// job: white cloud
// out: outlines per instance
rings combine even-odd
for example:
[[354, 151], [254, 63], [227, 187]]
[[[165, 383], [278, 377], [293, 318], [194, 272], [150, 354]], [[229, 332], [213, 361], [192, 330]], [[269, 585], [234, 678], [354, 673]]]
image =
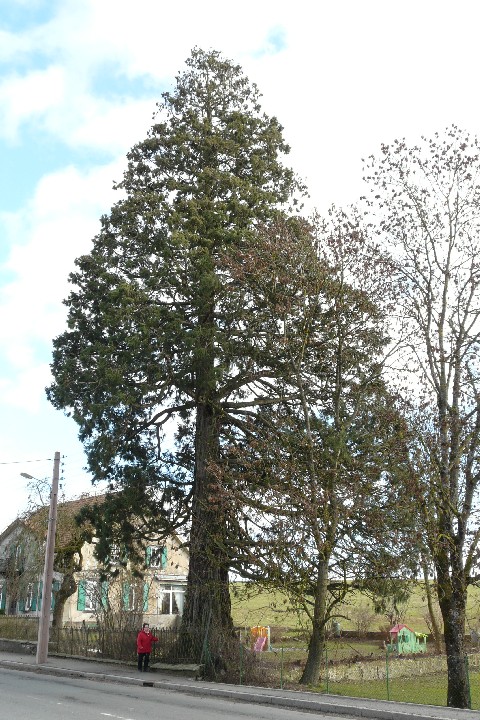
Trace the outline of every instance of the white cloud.
[[[37, 416], [41, 408], [44, 394], [43, 390], [51, 381], [50, 367], [48, 363], [34, 364], [27, 342], [24, 347], [25, 355], [18, 355], [17, 373], [9, 378], [0, 378], [0, 396], [4, 406], [15, 407]], [[21, 347], [16, 348], [21, 351]]]
[[[18, 213], [4, 217], [4, 229], [12, 248], [3, 269], [13, 278], [0, 290], [0, 325], [2, 329], [2, 349], [0, 355], [4, 376], [0, 381], [0, 397], [5, 404], [21, 403], [32, 411], [38, 407], [38, 401], [48, 380], [46, 373], [45, 357], [53, 337], [61, 332], [64, 326], [66, 311], [62, 303], [69, 291], [67, 278], [74, 265], [75, 258], [89, 250], [92, 238], [99, 229], [99, 216], [108, 210], [114, 199], [112, 180], [120, 178], [122, 161], [88, 171], [85, 175], [71, 167], [43, 178], [29, 204]], [[14, 394], [15, 387], [22, 388], [20, 393]]]
[[88, 0], [80, 4], [74, 0], [63, 1], [59, 15], [42, 29], [43, 47], [60, 50], [66, 58], [82, 54], [87, 68], [103, 62], [114, 62], [119, 71], [133, 77], [143, 74], [162, 79], [169, 78], [179, 70], [193, 46], [215, 47], [229, 54], [247, 54], [259, 50], [266, 41], [269, 29], [277, 24], [282, 17], [293, 17], [296, 12], [286, 0], [266, 0], [260, 3], [255, 0], [245, 0], [240, 8], [220, 0], [210, 0], [200, 3], [196, 0], [185, 0], [180, 4], [159, 3], [155, 0], [137, 0], [134, 7], [128, 0]]
[[[67, 277], [77, 256], [89, 250], [100, 216], [113, 202], [112, 180], [120, 178], [125, 150], [144, 136], [162, 88], [171, 87], [193, 46], [217, 49], [240, 64], [264, 94], [264, 111], [278, 116], [292, 149], [290, 164], [307, 180], [314, 202], [321, 207], [354, 199], [361, 191], [361, 157], [377, 151], [381, 142], [406, 134], [429, 133], [454, 121], [476, 132], [479, 128], [476, 92], [478, 11], [475, 3], [457, 0], [454, 13], [446, 2], [346, 0], [337, 3], [306, 0], [246, 0], [240, 5], [219, 0], [186, 0], [177, 4], [148, 0], [60, 0], [51, 21], [15, 33], [0, 30], [0, 60], [3, 64], [0, 85], [0, 138], [21, 143], [26, 126], [34, 138], [36, 130], [78, 151], [103, 150], [119, 160], [84, 172], [71, 166], [42, 178], [28, 203], [21, 210], [0, 216], [1, 239], [10, 250], [2, 269], [8, 279], [0, 291], [0, 326], [3, 332], [0, 353], [0, 394], [10, 425], [4, 428], [0, 457], [16, 459], [58, 444], [66, 449], [77, 429], [46, 404], [43, 387], [48, 383], [48, 354], [52, 338], [63, 330], [66, 311], [61, 302], [69, 292]], [[2, 488], [13, 481], [13, 471], [0, 473]], [[36, 0], [21, 0], [29, 9]]]
[[31, 44], [28, 37], [0, 29], [0, 60], [4, 60], [15, 57], [18, 59], [22, 54], [27, 52], [30, 50]]
[[[148, 125], [162, 86], [171, 84], [173, 76], [181, 69], [193, 46], [214, 47], [237, 60], [263, 50], [272, 51], [270, 30], [277, 26], [282, 15], [289, 16], [287, 2], [259, 3], [247, 0], [239, 13], [218, 0], [202, 3], [191, 0], [180, 5], [166, 5], [155, 0], [138, 0], [133, 10], [131, 3], [120, 0], [89, 1], [64, 0], [53, 20], [15, 35], [5, 33], [5, 44], [0, 56], [14, 60], [20, 47], [27, 57], [41, 56], [47, 67], [42, 70], [27, 68], [21, 76], [18, 72], [5, 78], [0, 87], [0, 132], [9, 139], [15, 139], [23, 122], [34, 122], [68, 144], [76, 146], [101, 147], [114, 153], [127, 148]], [[110, 70], [121, 84], [122, 78], [131, 80], [130, 88], [109, 99], [98, 95], [94, 84]], [[145, 83], [140, 101], [134, 87], [135, 81]], [[151, 86], [151, 97], [145, 97], [146, 86]]]
[[64, 69], [58, 66], [52, 66], [45, 70], [31, 72], [23, 76], [11, 76], [5, 79], [0, 85], [0, 132], [9, 139], [16, 139], [19, 127], [24, 122], [33, 118], [41, 118], [51, 112], [59, 109], [65, 96], [66, 79]]
[[[66, 143], [76, 147], [82, 147], [106, 150], [113, 154], [124, 154], [132, 145], [145, 137], [148, 130], [152, 123], [152, 115], [155, 108], [154, 100], [124, 101], [116, 103], [110, 103], [98, 101], [87, 95], [78, 107], [74, 105], [69, 111], [70, 116], [75, 116], [70, 124], [65, 125], [65, 117], [49, 118], [49, 125], [51, 130], [64, 139]], [[82, 119], [79, 123], [79, 114]]]

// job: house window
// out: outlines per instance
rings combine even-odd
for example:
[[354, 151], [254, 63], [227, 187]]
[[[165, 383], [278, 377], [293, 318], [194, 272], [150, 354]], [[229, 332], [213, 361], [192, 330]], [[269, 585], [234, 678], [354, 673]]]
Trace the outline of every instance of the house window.
[[98, 606], [98, 583], [93, 580], [87, 580], [85, 583], [85, 610], [92, 612], [96, 610]]
[[125, 583], [123, 588], [124, 608], [126, 610], [131, 611], [136, 609], [135, 603], [137, 599], [136, 596], [136, 586]]
[[78, 587], [77, 609], [81, 611], [94, 612], [97, 608], [99, 604], [99, 600], [100, 588], [99, 583], [95, 580], [80, 580]]
[[15, 550], [15, 568], [18, 572], [23, 570], [23, 550], [22, 546], [18, 545]]
[[32, 583], [29, 583], [27, 587], [25, 605], [25, 612], [29, 612], [32, 609], [34, 597], [34, 587]]
[[154, 545], [146, 547], [146, 565], [151, 568], [158, 569], [163, 569], [166, 567], [167, 553], [165, 546], [152, 546]]
[[184, 586], [178, 586], [163, 584], [158, 587], [157, 604], [157, 613], [164, 615], [181, 615], [183, 612], [183, 605], [185, 590]]
[[109, 605], [109, 586], [108, 581], [99, 582], [98, 580], [92, 579], [93, 580], [81, 579], [78, 585], [77, 606], [77, 610], [81, 611], [92, 612], [102, 609], [107, 609]]

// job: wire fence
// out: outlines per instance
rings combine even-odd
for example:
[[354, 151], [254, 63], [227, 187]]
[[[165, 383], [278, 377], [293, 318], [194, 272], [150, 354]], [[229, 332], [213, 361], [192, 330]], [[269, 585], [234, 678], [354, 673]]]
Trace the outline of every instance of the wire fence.
[[[85, 625], [78, 626], [51, 627], [49, 634], [49, 652], [63, 655], [132, 662], [137, 660], [136, 640], [139, 629], [130, 627], [113, 628], [99, 624]], [[208, 655], [209, 648], [202, 632], [189, 631], [188, 636], [181, 634], [177, 628], [159, 628], [151, 627], [151, 633], [159, 639], [153, 644], [150, 659], [151, 664], [158, 662], [165, 662], [171, 664], [178, 664], [203, 661]], [[0, 638], [36, 642], [38, 634], [38, 618], [26, 618], [19, 616], [0, 617]]]
[[[382, 656], [374, 658], [351, 658], [341, 662], [329, 660], [327, 650], [322, 659], [319, 682], [307, 689], [322, 693], [432, 705], [446, 706], [448, 679], [446, 655], [398, 656], [385, 652]], [[299, 651], [277, 646], [265, 652], [256, 653], [252, 663], [248, 648], [240, 649], [239, 683], [250, 684], [252, 677], [262, 678], [272, 687], [300, 689], [299, 683], [306, 660], [298, 659]], [[463, 665], [467, 681], [469, 698], [472, 709], [480, 709], [480, 652], [473, 652], [454, 659], [458, 665]]]
[[[374, 657], [355, 657], [336, 659], [327, 643], [321, 664], [319, 682], [307, 688], [312, 691], [348, 696], [436, 705], [447, 705], [447, 656], [430, 653], [406, 656], [385, 652]], [[200, 633], [190, 631], [187, 638], [176, 629], [151, 628], [160, 641], [154, 644], [151, 656], [151, 665], [158, 663], [180, 664], [185, 663], [203, 663], [213, 669], [213, 676], [222, 681], [245, 685], [261, 685], [274, 688], [307, 689], [299, 683], [306, 660], [305, 649], [271, 645], [268, 650], [255, 651], [252, 643], [244, 638], [231, 639], [221, 647]], [[136, 629], [126, 627], [114, 629], [99, 625], [56, 628], [50, 630], [49, 652], [70, 656], [136, 662]], [[0, 637], [35, 642], [38, 634], [38, 619], [10, 616], [0, 618]], [[468, 682], [472, 709], [480, 709], [480, 649], [455, 659], [464, 668]]]

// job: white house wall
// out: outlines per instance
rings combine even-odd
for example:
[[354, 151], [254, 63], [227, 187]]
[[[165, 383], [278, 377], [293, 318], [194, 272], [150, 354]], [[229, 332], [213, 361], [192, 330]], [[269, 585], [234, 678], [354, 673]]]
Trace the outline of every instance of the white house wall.
[[[174, 538], [170, 538], [165, 542], [157, 544], [166, 546], [166, 562], [164, 568], [150, 568], [145, 571], [144, 582], [148, 584], [148, 597], [140, 611], [144, 622], [150, 622], [151, 626], [160, 627], [170, 626], [175, 624], [179, 615], [163, 614], [157, 612], [163, 601], [166, 606], [166, 593], [162, 593], [161, 588], [166, 586], [175, 598], [171, 601], [182, 614], [184, 591], [186, 587], [189, 557], [186, 550], [179, 547], [180, 543]], [[96, 622], [96, 613], [90, 610], [79, 610], [79, 592], [77, 587], [76, 592], [66, 601], [64, 609], [63, 620], [64, 625], [77, 625]], [[78, 585], [83, 580], [97, 580], [99, 575], [99, 566], [94, 554], [94, 543], [85, 543], [82, 548], [82, 572], [76, 574], [75, 578]], [[118, 604], [121, 593], [119, 585], [122, 581], [113, 579], [109, 585], [109, 601], [111, 605]], [[156, 545], [152, 541], [151, 546]]]

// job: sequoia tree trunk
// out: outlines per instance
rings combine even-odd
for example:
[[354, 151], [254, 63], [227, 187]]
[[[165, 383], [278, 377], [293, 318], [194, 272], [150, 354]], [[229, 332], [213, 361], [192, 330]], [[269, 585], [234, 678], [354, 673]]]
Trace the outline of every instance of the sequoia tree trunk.
[[210, 670], [214, 672], [225, 663], [221, 654], [226, 638], [233, 636], [233, 625], [231, 617], [231, 604], [229, 590], [229, 556], [226, 545], [226, 527], [224, 509], [224, 499], [221, 486], [208, 465], [218, 459], [219, 438], [218, 423], [213, 407], [208, 404], [200, 404], [197, 409], [195, 446], [196, 456], [190, 544], [190, 563], [182, 626], [183, 637], [189, 642], [192, 654], [197, 660], [205, 663], [207, 674]]

